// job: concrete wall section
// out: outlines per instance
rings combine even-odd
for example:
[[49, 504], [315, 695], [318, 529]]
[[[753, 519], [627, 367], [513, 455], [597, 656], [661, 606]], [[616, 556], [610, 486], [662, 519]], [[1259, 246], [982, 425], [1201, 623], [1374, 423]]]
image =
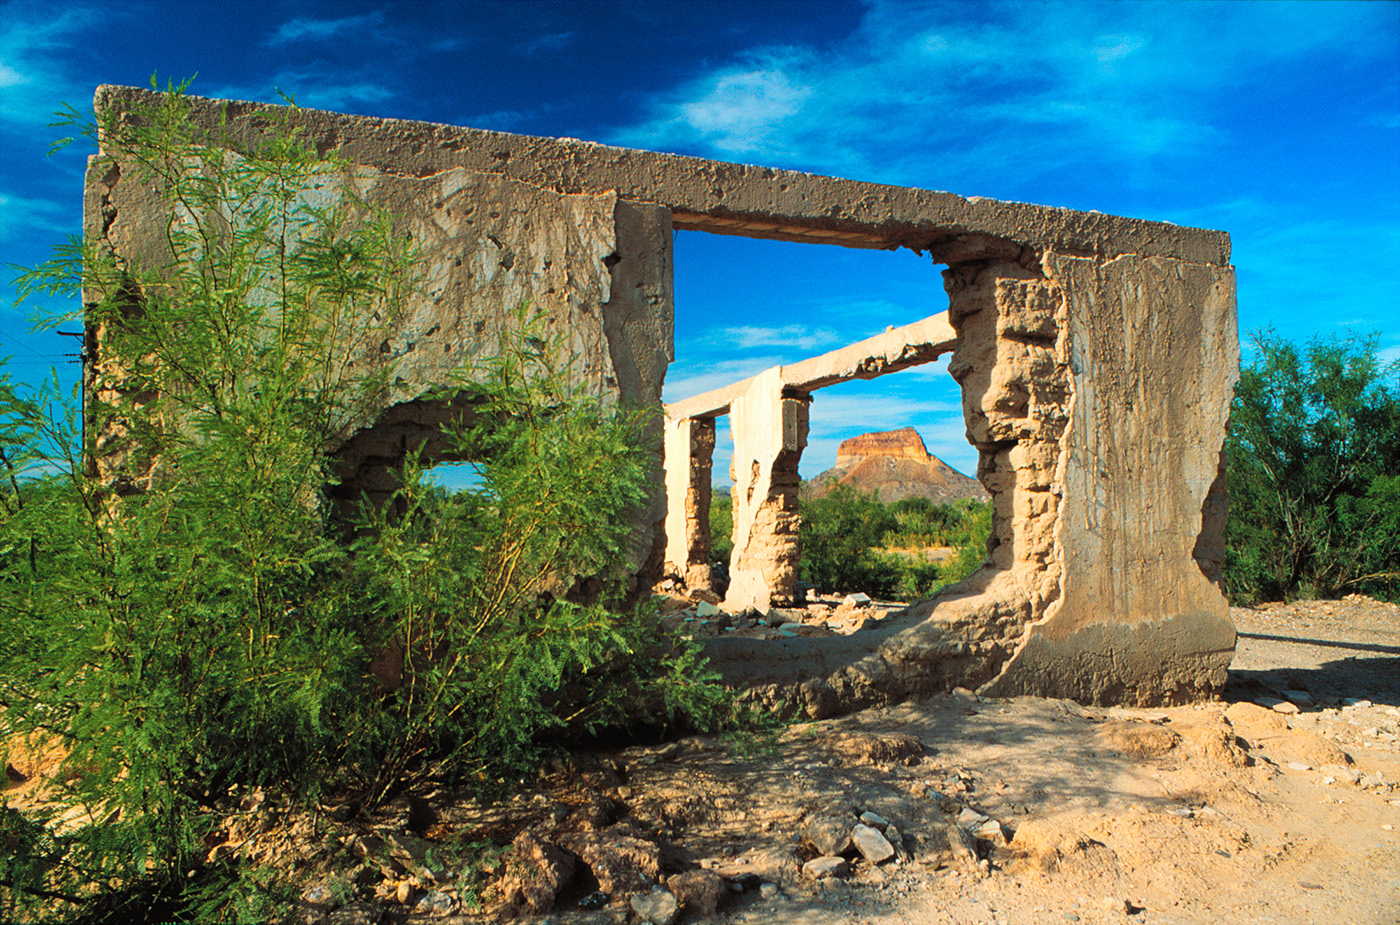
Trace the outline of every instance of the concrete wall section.
[[[572, 139], [535, 137], [409, 121], [297, 110], [289, 115], [323, 151], [336, 150], [350, 161], [409, 176], [427, 177], [455, 167], [508, 177], [564, 194], [616, 192], [621, 199], [663, 204], [673, 212], [676, 227], [739, 235], [879, 248], [905, 247], [932, 254], [936, 262], [954, 263], [986, 258], [1019, 259], [1023, 249], [1049, 246], [1062, 253], [1159, 255], [1220, 264], [1229, 262], [1229, 237], [1223, 233], [1122, 217], [810, 175], [805, 173], [613, 147]], [[213, 128], [225, 113], [232, 136], [251, 143], [270, 129], [269, 113], [287, 109], [249, 102], [218, 102], [193, 98], [195, 119]], [[155, 98], [149, 90], [101, 85], [94, 100], [97, 110], [127, 109]]]
[[770, 607], [793, 603], [796, 587], [798, 559], [798, 467], [807, 436], [809, 396], [792, 397], [785, 394], [781, 368], [775, 367], [754, 378], [747, 392], [731, 403], [730, 419], [735, 451], [732, 462], [734, 543], [725, 607], [737, 611], [755, 609], [766, 612]]
[[1219, 518], [1202, 518], [1214, 485], [1239, 361], [1231, 270], [1158, 258], [1121, 257], [1107, 262], [1049, 254], [1045, 262], [1049, 276], [1066, 291], [1074, 401], [1063, 442], [1063, 500], [1054, 535], [1062, 570], [1060, 597], [1036, 625], [988, 693], [1044, 693], [1096, 702], [1169, 702], [1193, 698], [1222, 687], [1236, 638], [1225, 600], [1194, 558], [1205, 529], [1220, 530]]

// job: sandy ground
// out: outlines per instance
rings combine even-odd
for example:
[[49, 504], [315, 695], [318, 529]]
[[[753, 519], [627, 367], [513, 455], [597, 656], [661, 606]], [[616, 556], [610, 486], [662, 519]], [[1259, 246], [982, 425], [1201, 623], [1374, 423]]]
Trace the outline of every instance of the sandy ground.
[[[595, 828], [661, 843], [663, 870], [712, 869], [737, 882], [746, 872], [774, 887], [730, 893], [712, 920], [737, 923], [1119, 923], [1338, 923], [1380, 925], [1400, 920], [1400, 608], [1357, 597], [1233, 611], [1241, 635], [1230, 687], [1221, 701], [1160, 710], [1103, 709], [1029, 698], [982, 702], [964, 693], [790, 728], [774, 741], [749, 744], [700, 739], [588, 756], [581, 770], [563, 774], [520, 805], [574, 804], [559, 830], [578, 826], [578, 805], [604, 808]], [[812, 881], [799, 866], [816, 854], [802, 834], [817, 816], [854, 817], [871, 810], [897, 827], [904, 856], [876, 866], [857, 858], [848, 877]], [[524, 922], [608, 923], [640, 920], [619, 900], [594, 913], [576, 910], [576, 893], [564, 893], [556, 911]], [[950, 860], [936, 851], [938, 829], [961, 818], [977, 830], [978, 859]], [[902, 741], [915, 736], [920, 754], [881, 761], [879, 743]], [[540, 814], [535, 827], [549, 836], [549, 818]], [[440, 916], [411, 915], [412, 921], [444, 921]]]
[[[922, 923], [1200, 923], [1397, 925], [1400, 913], [1400, 607], [1357, 598], [1234, 610], [1241, 637], [1229, 687], [1220, 701], [1159, 710], [1108, 709], [1032, 698], [982, 701], [965, 691], [832, 720], [791, 726], [771, 736], [705, 738], [590, 752], [551, 766], [535, 787], [507, 803], [483, 808], [446, 793], [328, 833], [321, 828], [303, 841], [343, 846], [321, 859], [309, 857], [297, 876], [322, 905], [304, 907], [300, 921], [344, 925], [373, 922], [476, 923], [503, 920], [560, 925], [615, 925], [644, 921], [632, 908], [630, 893], [685, 871], [710, 871], [722, 889], [717, 912], [682, 909], [678, 921], [887, 925]], [[485, 908], [468, 909], [461, 846], [484, 841], [504, 845], [526, 828], [550, 846], [585, 837], [611, 851], [632, 888], [615, 885], [602, 909], [578, 907], [602, 879], [583, 867], [543, 915], [502, 908], [500, 877], [520, 869], [504, 863], [482, 882]], [[875, 865], [848, 848], [849, 873], [820, 880], [803, 873], [823, 820], [854, 827], [861, 812], [873, 812], [898, 855]], [[21, 803], [29, 786], [10, 782], [8, 797]]]

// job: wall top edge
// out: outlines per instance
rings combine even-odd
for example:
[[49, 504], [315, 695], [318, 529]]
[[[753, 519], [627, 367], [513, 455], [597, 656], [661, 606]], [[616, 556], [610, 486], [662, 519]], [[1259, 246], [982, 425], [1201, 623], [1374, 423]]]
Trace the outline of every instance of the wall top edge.
[[[678, 226], [725, 234], [916, 250], [929, 253], [936, 262], [955, 263], [981, 259], [1017, 259], [1019, 249], [1050, 250], [1076, 256], [1154, 256], [1228, 266], [1231, 240], [1225, 232], [1105, 214], [816, 175], [803, 172], [620, 147], [574, 139], [522, 135], [409, 120], [345, 114], [261, 103], [187, 97], [195, 124], [214, 128], [224, 112], [233, 144], [249, 143], [271, 128], [271, 115], [287, 118], [324, 152], [334, 150], [349, 161], [408, 176], [426, 177], [457, 167], [506, 176], [565, 193], [602, 193], [613, 189], [620, 198], [663, 205], [684, 216]], [[127, 113], [151, 105], [161, 94], [137, 88], [101, 84], [94, 94], [95, 113]]]

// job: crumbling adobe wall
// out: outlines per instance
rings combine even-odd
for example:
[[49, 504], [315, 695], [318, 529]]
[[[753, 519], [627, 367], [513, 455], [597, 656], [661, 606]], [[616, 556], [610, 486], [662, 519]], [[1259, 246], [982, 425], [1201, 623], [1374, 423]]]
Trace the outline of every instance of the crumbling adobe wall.
[[774, 641], [718, 639], [706, 649], [713, 663], [748, 687], [751, 699], [772, 707], [792, 707], [815, 717], [967, 685], [989, 696], [1033, 694], [1097, 702], [1167, 703], [1203, 697], [1223, 687], [1236, 640], [1225, 600], [1214, 583], [1219, 561], [1202, 551], [1218, 547], [1222, 483], [1219, 472], [1226, 420], [1239, 363], [1230, 268], [1157, 257], [1121, 256], [1106, 260], [1047, 253], [1039, 260], [958, 263], [943, 274], [958, 342], [949, 369], [961, 385], [968, 436], [979, 452], [978, 477], [991, 494], [994, 514], [987, 561], [973, 576], [868, 632], [852, 636]]
[[[348, 320], [342, 335], [350, 370], [386, 372], [387, 390], [345, 427], [337, 455], [340, 483], [333, 497], [351, 503], [363, 495], [381, 503], [396, 486], [395, 472], [409, 453], [420, 452], [431, 462], [451, 459], [440, 429], [467, 409], [434, 394], [456, 377], [469, 376], [496, 352], [502, 330], [512, 325], [522, 303], [542, 315], [548, 331], [560, 337], [559, 354], [586, 389], [626, 405], [659, 407], [663, 377], [673, 356], [670, 210], [651, 204], [619, 201], [614, 192], [564, 193], [507, 177], [451, 166], [423, 177], [373, 164], [353, 164], [347, 175], [355, 195], [392, 215], [397, 231], [411, 236], [418, 250], [416, 285], [396, 318]], [[86, 228], [122, 263], [147, 267], [163, 265], [169, 252], [164, 233], [168, 208], [129, 172], [94, 159], [87, 180]], [[110, 421], [97, 441], [99, 477], [140, 486], [149, 478], [148, 468], [138, 472], [116, 449], [123, 423]], [[639, 515], [633, 541], [634, 565], [641, 568], [656, 558], [665, 498], [656, 495]], [[96, 390], [121, 389], [121, 358], [107, 356], [98, 333]], [[96, 106], [140, 104], [148, 95], [116, 96], [99, 91]], [[329, 183], [319, 191], [325, 207], [344, 197], [343, 186]], [[195, 101], [196, 116], [214, 105]], [[659, 421], [652, 436], [660, 442]]]
[[[340, 455], [352, 489], [383, 493], [387, 471], [459, 409], [428, 396], [461, 361], [493, 349], [495, 331], [523, 298], [543, 309], [598, 390], [618, 401], [659, 408], [662, 378], [672, 355], [671, 233], [673, 228], [870, 248], [909, 248], [943, 264], [956, 345], [952, 369], [961, 384], [969, 437], [979, 451], [978, 477], [992, 495], [995, 517], [987, 564], [969, 579], [874, 629], [848, 637], [771, 641], [719, 639], [708, 650], [714, 665], [760, 700], [795, 705], [813, 716], [969, 684], [993, 694], [1034, 693], [1095, 701], [1164, 702], [1200, 696], [1221, 686], [1235, 639], [1218, 581], [1224, 525], [1220, 449], [1239, 360], [1229, 239], [1224, 233], [1106, 215], [887, 186], [580, 142], [250, 104], [194, 100], [192, 113], [201, 126], [225, 124], [235, 147], [266, 137], [274, 109], [314, 144], [347, 160], [369, 199], [386, 207], [421, 241], [427, 288], [366, 357], [391, 369], [391, 392], [347, 435]], [[767, 390], [764, 430], [735, 472], [758, 510], [735, 571], [771, 604], [785, 600], [792, 576], [763, 550], [788, 550], [797, 526], [789, 489], [806, 430], [804, 397]], [[88, 175], [87, 228], [130, 259], [157, 246], [163, 216], [118, 172], [103, 168]], [[637, 523], [634, 566], [645, 576], [661, 572], [666, 504], [659, 465], [656, 495]], [[102, 86], [95, 101], [98, 112], [126, 112], [154, 98], [144, 91]], [[676, 505], [696, 504], [701, 494], [685, 473]]]

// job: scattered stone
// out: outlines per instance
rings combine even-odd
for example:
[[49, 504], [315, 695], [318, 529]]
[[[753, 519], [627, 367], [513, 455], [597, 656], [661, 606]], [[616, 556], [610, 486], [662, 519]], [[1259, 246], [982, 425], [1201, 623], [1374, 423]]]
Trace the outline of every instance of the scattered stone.
[[507, 858], [507, 875], [501, 883], [501, 893], [507, 906], [513, 908], [524, 908], [534, 914], [541, 914], [553, 908], [557, 895], [572, 882], [575, 870], [575, 860], [573, 856], [555, 846], [544, 842], [527, 830], [517, 835], [512, 844], [511, 854]]
[[959, 686], [954, 688], [952, 694], [957, 698], [969, 702], [980, 702], [977, 694], [968, 688]]
[[717, 616], [722, 613], [721, 609], [714, 604], [702, 600], [695, 605], [695, 612], [698, 617], [704, 618]]
[[1372, 701], [1367, 699], [1345, 698], [1342, 702], [1344, 707], [1349, 708], [1367, 708], [1373, 706]]
[[864, 593], [859, 593], [848, 594], [842, 601], [842, 606], [857, 607], [864, 607], [872, 604], [872, 599]]
[[1298, 771], [1308, 771], [1312, 770], [1312, 766], [1303, 762], [1297, 761], [1292, 761], [1287, 764], [1287, 768]]
[[1314, 703], [1311, 696], [1308, 692], [1301, 690], [1290, 690], [1285, 693], [1285, 697], [1294, 704], [1301, 707], [1306, 706], [1310, 706]]
[[1008, 842], [1006, 833], [999, 821], [993, 819], [989, 819], [975, 828], [974, 833], [978, 838], [988, 841], [1000, 847], [1004, 847]]
[[969, 807], [964, 807], [959, 814], [956, 820], [958, 825], [966, 829], [973, 829], [988, 821], [990, 817]]
[[415, 912], [433, 915], [449, 915], [456, 911], [457, 901], [449, 894], [440, 890], [434, 890], [424, 895], [417, 903], [414, 908]]
[[659, 887], [648, 893], [639, 893], [631, 896], [629, 902], [638, 920], [656, 925], [673, 925], [680, 911], [676, 897], [664, 889]]
[[608, 895], [601, 891], [594, 891], [580, 898], [577, 904], [579, 908], [588, 911], [598, 910], [604, 907], [608, 901]]
[[845, 858], [834, 856], [824, 856], [806, 862], [802, 868], [802, 872], [805, 877], [815, 880], [822, 880], [834, 877], [845, 877], [849, 872], [849, 866]]
[[1298, 714], [1300, 711], [1298, 706], [1294, 703], [1286, 700], [1272, 702], [1269, 706], [1272, 710], [1278, 713], [1287, 715]]
[[851, 832], [850, 838], [861, 855], [873, 864], [879, 864], [895, 856], [895, 849], [880, 831], [870, 826], [863, 824], [857, 824]]
[[851, 847], [851, 824], [849, 818], [830, 816], [818, 816], [810, 819], [802, 826], [800, 834], [820, 855], [827, 856], [841, 855]]
[[780, 890], [776, 883], [768, 882], [762, 882], [759, 887], [759, 891], [762, 898], [767, 899], [773, 899], [779, 894]]
[[[725, 879], [720, 874], [706, 870], [693, 870], [669, 877], [665, 885], [681, 908], [689, 915], [703, 917], [714, 916], [728, 890]], [[737, 884], [741, 892], [744, 886]]]
[[885, 831], [885, 836], [893, 848], [897, 859], [904, 859], [908, 857], [903, 844], [904, 840], [900, 829], [892, 824], [889, 824]]
[[591, 870], [601, 891], [610, 895], [634, 892], [649, 888], [658, 881], [660, 873], [660, 849], [655, 843], [623, 835], [584, 833], [567, 837], [561, 841], [563, 847], [579, 857]]
[[917, 859], [934, 868], [948, 866], [966, 867], [977, 862], [977, 846], [972, 836], [960, 826], [952, 823], [931, 825], [927, 830], [916, 835], [917, 848], [916, 855]]
[[395, 893], [395, 897], [398, 903], [406, 906], [410, 904], [414, 894], [414, 889], [413, 884], [406, 880], [399, 883]]
[[862, 823], [877, 829], [883, 831], [891, 824], [885, 818], [874, 812], [867, 811], [861, 813], [859, 818]]
[[380, 921], [382, 907], [363, 901], [354, 901], [330, 913], [325, 920], [326, 925], [375, 925]]

